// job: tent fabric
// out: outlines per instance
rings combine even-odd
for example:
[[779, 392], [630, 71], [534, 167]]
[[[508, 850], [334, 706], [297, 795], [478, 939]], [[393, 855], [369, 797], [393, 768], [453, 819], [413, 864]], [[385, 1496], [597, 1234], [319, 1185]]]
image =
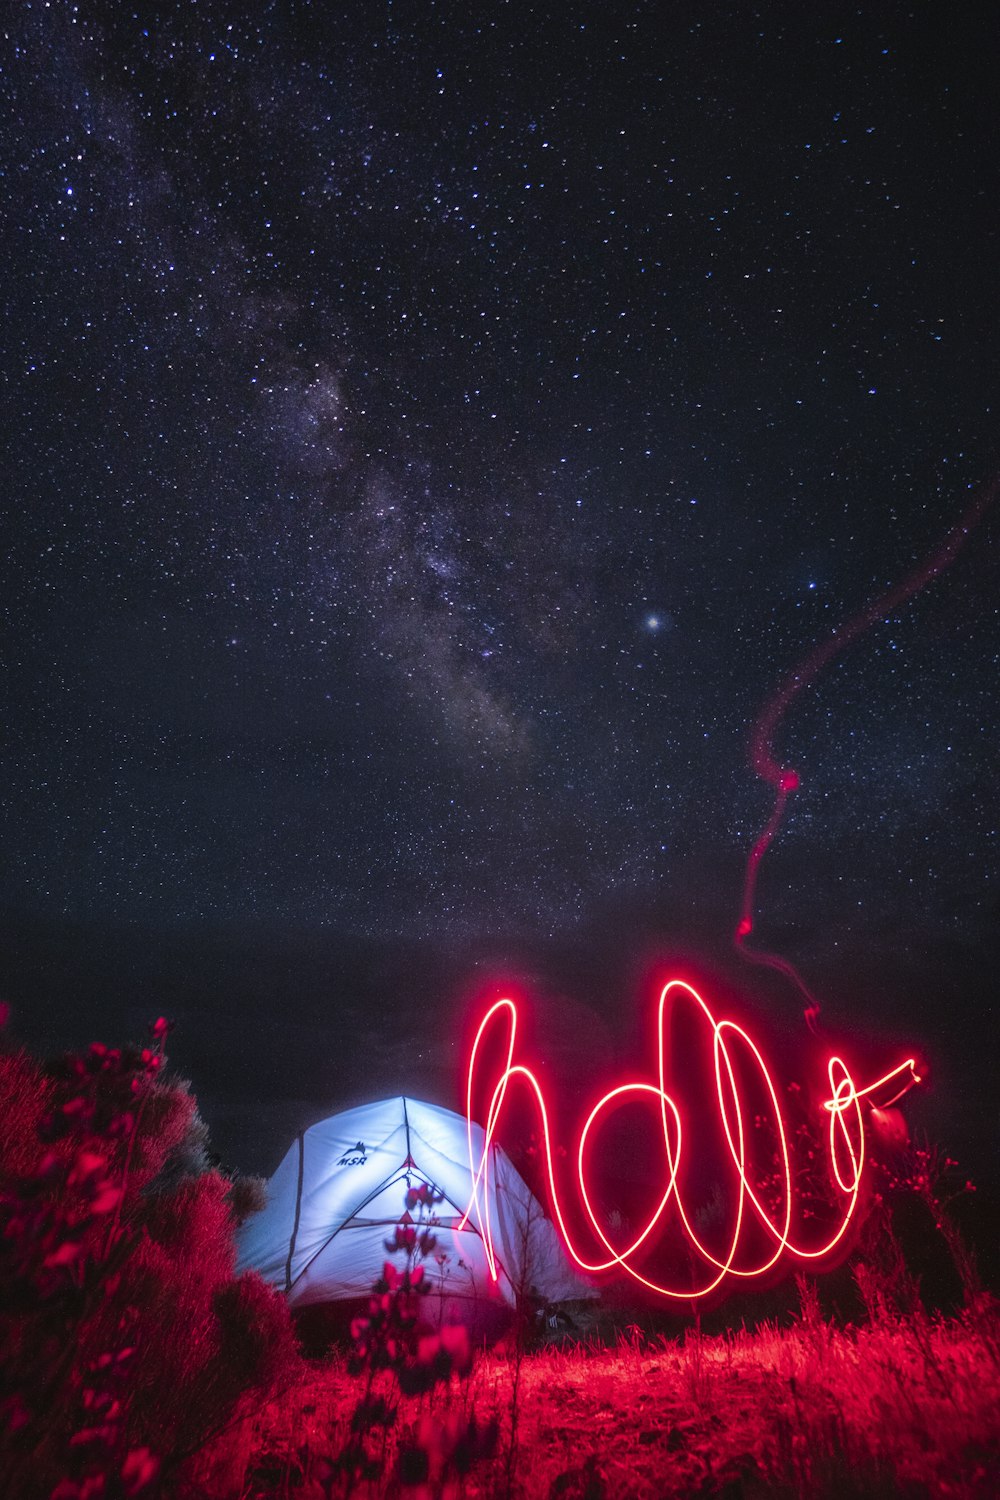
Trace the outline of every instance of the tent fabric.
[[[424, 1183], [445, 1195], [435, 1209], [437, 1243], [423, 1268], [442, 1307], [446, 1298], [449, 1317], [456, 1315], [453, 1304], [498, 1299], [510, 1305], [524, 1292], [550, 1303], [593, 1296], [593, 1289], [571, 1267], [555, 1229], [503, 1150], [491, 1145], [488, 1203], [499, 1275], [495, 1283], [490, 1276], [480, 1226], [473, 1216], [463, 1229], [458, 1227], [472, 1196], [465, 1117], [410, 1098], [397, 1097], [347, 1110], [302, 1131], [268, 1183], [266, 1207], [241, 1228], [238, 1244], [238, 1270], [252, 1269], [286, 1292], [293, 1308], [367, 1296], [388, 1255], [385, 1242], [404, 1215], [407, 1189]], [[473, 1148], [479, 1160], [485, 1139], [481, 1126], [473, 1125]]]

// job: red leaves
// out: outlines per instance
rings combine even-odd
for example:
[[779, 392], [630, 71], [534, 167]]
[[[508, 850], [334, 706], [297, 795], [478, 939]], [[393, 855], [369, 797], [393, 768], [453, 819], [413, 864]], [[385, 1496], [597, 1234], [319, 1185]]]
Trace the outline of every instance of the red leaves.
[[147, 1446], [129, 1450], [120, 1469], [120, 1487], [116, 1484], [108, 1485], [112, 1476], [104, 1472], [93, 1473], [75, 1478], [66, 1478], [60, 1481], [51, 1492], [50, 1500], [104, 1500], [105, 1496], [122, 1493], [125, 1497], [137, 1496], [149, 1487], [158, 1476], [160, 1467], [159, 1460]]
[[418, 1291], [422, 1294], [430, 1289], [424, 1282], [425, 1275], [423, 1265], [414, 1265], [401, 1272], [389, 1261], [384, 1261], [382, 1276], [376, 1286], [376, 1291], [384, 1295], [404, 1294], [409, 1291]]
[[431, 1254], [437, 1243], [437, 1237], [426, 1227], [418, 1229], [413, 1223], [402, 1222], [395, 1227], [393, 1238], [384, 1241], [386, 1250], [390, 1253], [402, 1252], [410, 1256], [417, 1252], [424, 1259]]
[[387, 1250], [391, 1253], [402, 1251], [409, 1253], [415, 1249], [417, 1242], [417, 1230], [413, 1224], [400, 1223], [395, 1228], [393, 1239], [384, 1241]]
[[401, 1390], [407, 1395], [417, 1395], [430, 1391], [438, 1384], [447, 1384], [453, 1375], [464, 1378], [472, 1371], [473, 1355], [466, 1328], [461, 1325], [446, 1325], [437, 1332], [425, 1332], [417, 1340], [416, 1347], [407, 1363], [397, 1371], [397, 1379]]
[[474, 1358], [467, 1327], [459, 1325], [445, 1325], [440, 1332], [441, 1345], [448, 1354], [455, 1372], [463, 1375], [471, 1371]]
[[79, 1242], [65, 1240], [51, 1252], [43, 1258], [42, 1264], [47, 1269], [51, 1269], [68, 1266], [74, 1264], [82, 1254], [83, 1248]]
[[159, 1460], [148, 1447], [140, 1447], [129, 1451], [121, 1468], [121, 1478], [125, 1495], [130, 1497], [138, 1494], [150, 1485], [159, 1473]]
[[166, 1021], [159, 1021], [150, 1046], [111, 1048], [100, 1044], [44, 1068], [21, 1054], [0, 1055], [0, 1364], [0, 1486], [5, 1500], [119, 1500], [146, 1495], [161, 1477], [156, 1450], [194, 1449], [252, 1388], [264, 1395], [298, 1363], [286, 1301], [255, 1276], [234, 1277], [232, 1182], [206, 1169], [194, 1100], [185, 1085], [161, 1081]]
[[409, 1187], [405, 1196], [405, 1206], [407, 1211], [411, 1212], [417, 1208], [427, 1212], [431, 1211], [436, 1205], [443, 1201], [444, 1194], [427, 1183], [422, 1182], [417, 1185]]
[[106, 1156], [93, 1150], [83, 1149], [76, 1154], [66, 1178], [67, 1187], [79, 1189], [84, 1200], [87, 1212], [92, 1216], [102, 1216], [116, 1209], [123, 1198], [124, 1188], [108, 1172], [109, 1163]]
[[441, 1363], [441, 1355], [447, 1360], [448, 1372], [460, 1375], [468, 1374], [473, 1364], [473, 1354], [466, 1328], [462, 1325], [444, 1325], [438, 1333], [422, 1337], [418, 1343], [417, 1360], [420, 1365], [427, 1366]]
[[72, 1184], [80, 1183], [107, 1167], [107, 1159], [105, 1155], [92, 1150], [88, 1150], [84, 1148], [77, 1153], [68, 1181]]
[[78, 1479], [62, 1479], [51, 1492], [50, 1500], [102, 1500], [107, 1493], [106, 1478], [103, 1474], [94, 1474]]
[[385, 1261], [383, 1265], [382, 1280], [389, 1292], [394, 1292], [399, 1287], [401, 1278], [399, 1273], [394, 1265], [389, 1261]]
[[[368, 1390], [353, 1415], [350, 1440], [338, 1459], [336, 1471], [375, 1479], [382, 1471], [384, 1460], [367, 1451], [365, 1435], [395, 1423], [396, 1406], [373, 1394], [371, 1382], [379, 1371], [390, 1371], [402, 1397], [422, 1396], [455, 1377], [465, 1379], [472, 1369], [473, 1353], [465, 1326], [432, 1327], [421, 1312], [423, 1298], [431, 1289], [423, 1262], [436, 1248], [432, 1211], [445, 1195], [429, 1184], [421, 1182], [406, 1192], [404, 1212], [385, 1248], [391, 1254], [406, 1254], [403, 1270], [386, 1260], [365, 1317], [356, 1318], [350, 1327], [355, 1350], [351, 1365], [354, 1374], [368, 1373]], [[399, 1451], [398, 1480], [401, 1485], [442, 1484], [447, 1476], [461, 1477], [477, 1459], [493, 1454], [496, 1444], [496, 1423], [480, 1427], [474, 1414], [451, 1417], [443, 1424], [429, 1418], [410, 1431]], [[446, 1257], [437, 1256], [439, 1273]]]
[[124, 1195], [124, 1190], [106, 1181], [90, 1202], [90, 1212], [96, 1216], [107, 1214], [115, 1210], [121, 1202]]
[[[59, 1433], [51, 1458], [60, 1463], [62, 1477], [51, 1493], [55, 1500], [101, 1500], [105, 1497], [138, 1494], [155, 1477], [157, 1462], [146, 1448], [122, 1455], [125, 1441], [124, 1377], [135, 1346], [122, 1338], [138, 1314], [131, 1304], [116, 1305], [121, 1285], [121, 1262], [130, 1242], [121, 1233], [109, 1234], [108, 1217], [120, 1211], [126, 1197], [131, 1143], [137, 1124], [136, 1096], [144, 1095], [162, 1060], [159, 1052], [93, 1043], [85, 1052], [62, 1059], [44, 1080], [46, 1110], [34, 1120], [35, 1154], [25, 1157], [21, 1175], [10, 1176], [2, 1203], [4, 1230], [0, 1243], [0, 1266], [6, 1315], [0, 1333], [9, 1353], [6, 1384], [15, 1391], [14, 1404], [6, 1402], [7, 1432], [39, 1426]], [[51, 1390], [68, 1355], [73, 1357], [73, 1378], [66, 1383], [62, 1410], [52, 1408]]]

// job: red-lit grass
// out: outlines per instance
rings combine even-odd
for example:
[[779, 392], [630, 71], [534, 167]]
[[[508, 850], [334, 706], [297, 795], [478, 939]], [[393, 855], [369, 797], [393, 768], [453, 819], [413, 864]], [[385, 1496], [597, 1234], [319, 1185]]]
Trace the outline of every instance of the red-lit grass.
[[[482, 1356], [469, 1383], [435, 1395], [435, 1407], [495, 1413], [501, 1422], [501, 1451], [492, 1463], [478, 1465], [454, 1494], [609, 1500], [693, 1495], [843, 1497], [906, 1496], [994, 1497], [1000, 1480], [1000, 1362], [996, 1311], [985, 1301], [977, 1311], [952, 1322], [920, 1317], [840, 1330], [812, 1318], [786, 1330], [767, 1325], [718, 1337], [646, 1340], [626, 1335], [615, 1345], [533, 1351], [521, 1364], [517, 1463], [509, 1480], [502, 1450], [508, 1430], [514, 1358], [496, 1352]], [[356, 1387], [341, 1360], [311, 1367], [299, 1383], [226, 1440], [229, 1494], [291, 1496], [320, 1500], [330, 1459], [343, 1443]], [[400, 1424], [419, 1420], [427, 1405], [418, 1401], [400, 1410]], [[391, 1479], [355, 1494], [394, 1494]]]

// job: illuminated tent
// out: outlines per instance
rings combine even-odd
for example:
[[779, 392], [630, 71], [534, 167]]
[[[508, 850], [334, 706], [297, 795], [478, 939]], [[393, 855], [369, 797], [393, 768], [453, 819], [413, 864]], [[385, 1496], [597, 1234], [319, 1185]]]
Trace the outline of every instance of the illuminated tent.
[[[463, 1229], [459, 1226], [472, 1195], [465, 1117], [439, 1107], [408, 1098], [397, 1097], [342, 1112], [301, 1132], [268, 1184], [266, 1207], [243, 1226], [239, 1238], [239, 1270], [253, 1269], [286, 1293], [294, 1310], [367, 1296], [387, 1257], [402, 1267], [403, 1253], [388, 1257], [385, 1242], [404, 1218], [407, 1189], [424, 1183], [445, 1195], [435, 1208], [437, 1245], [423, 1264], [432, 1288], [427, 1310], [445, 1321], [488, 1322], [478, 1314], [512, 1305], [524, 1293], [548, 1303], [595, 1296], [593, 1289], [572, 1270], [554, 1227], [503, 1150], [491, 1145], [488, 1201], [498, 1273], [497, 1282], [490, 1278], [482, 1235], [474, 1214]], [[475, 1124], [472, 1143], [478, 1161], [483, 1148], [484, 1132]]]

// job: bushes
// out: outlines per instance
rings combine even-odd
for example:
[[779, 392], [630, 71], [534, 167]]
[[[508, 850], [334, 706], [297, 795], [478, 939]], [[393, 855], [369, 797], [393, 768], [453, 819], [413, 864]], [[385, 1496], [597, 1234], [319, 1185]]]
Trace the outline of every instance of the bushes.
[[0, 1055], [0, 1463], [9, 1500], [92, 1500], [157, 1492], [184, 1493], [194, 1482], [186, 1461], [254, 1399], [261, 1399], [297, 1369], [298, 1357], [284, 1301], [253, 1274], [234, 1279], [234, 1185], [216, 1172], [202, 1170], [204, 1129], [185, 1084], [163, 1079], [164, 1022], [159, 1021], [148, 1047], [113, 1049], [98, 1045], [47, 1068], [17, 1050]]

